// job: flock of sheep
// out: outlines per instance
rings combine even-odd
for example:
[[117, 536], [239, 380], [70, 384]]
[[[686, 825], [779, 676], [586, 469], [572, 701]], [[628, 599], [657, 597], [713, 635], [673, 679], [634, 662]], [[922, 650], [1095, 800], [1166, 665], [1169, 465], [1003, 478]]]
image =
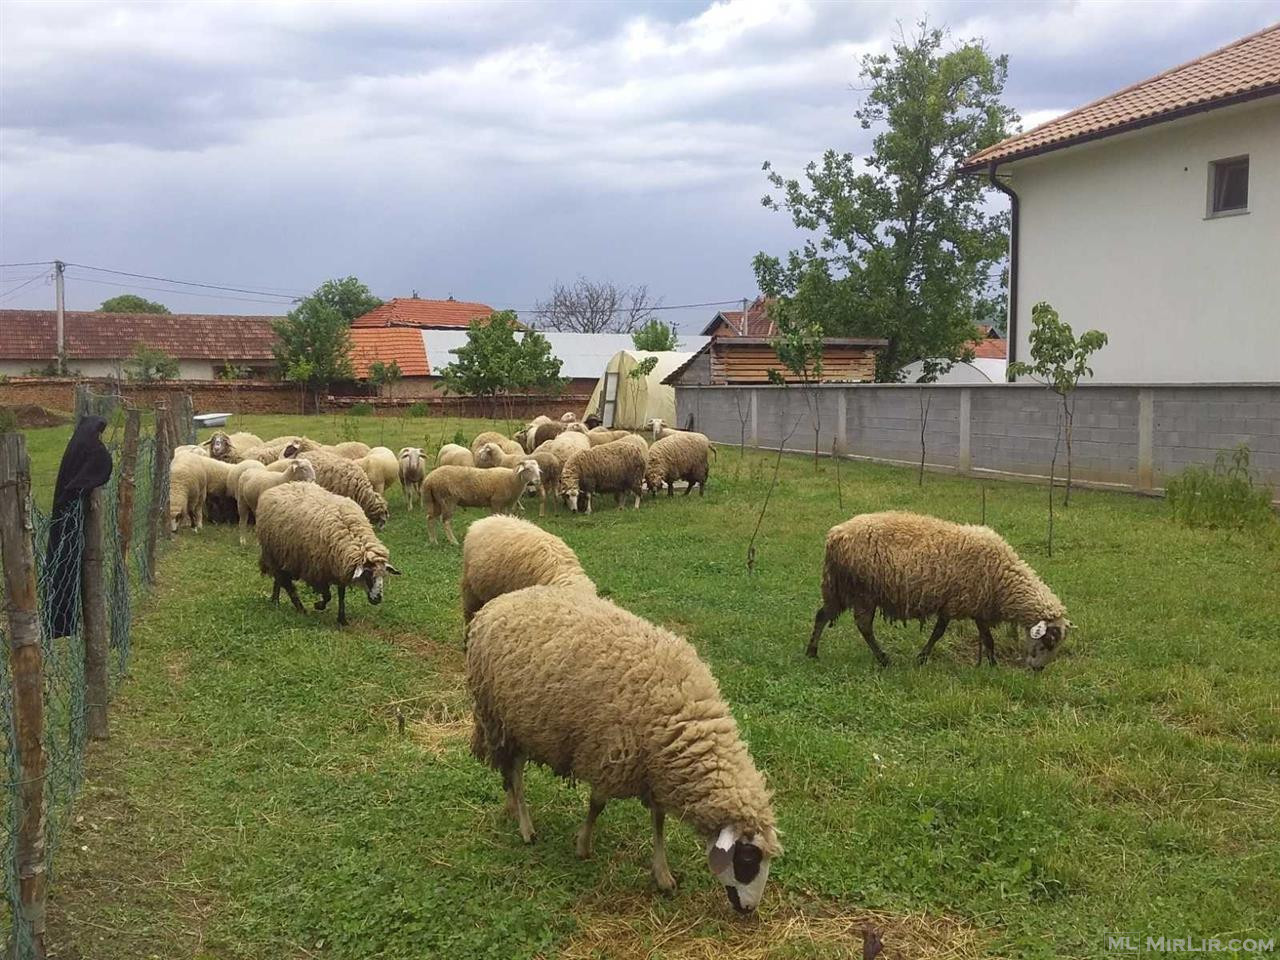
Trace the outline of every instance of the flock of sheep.
[[[609, 800], [637, 797], [652, 813], [654, 881], [664, 892], [676, 887], [664, 854], [664, 820], [668, 811], [690, 824], [705, 839], [708, 866], [739, 913], [759, 904], [773, 858], [782, 853], [769, 791], [706, 664], [688, 641], [603, 599], [566, 542], [513, 514], [526, 491], [579, 510], [590, 511], [593, 494], [614, 494], [619, 507], [681, 480], [704, 489], [712, 447], [705, 436], [649, 423], [652, 444], [634, 433], [586, 427], [567, 415], [559, 422], [540, 416], [511, 438], [483, 432], [469, 448], [446, 444], [429, 472], [420, 448], [405, 447], [399, 454], [353, 442], [324, 447], [302, 436], [263, 441], [249, 434], [216, 434], [204, 445], [175, 452], [170, 490], [170, 521], [200, 527], [205, 509], [239, 519], [243, 543], [247, 520], [255, 519], [262, 573], [302, 611], [294, 581], [301, 579], [315, 590], [322, 611], [337, 587], [339, 623], [346, 624], [345, 588], [359, 583], [373, 605], [381, 601], [384, 576], [398, 573], [374, 530], [387, 520], [386, 489], [399, 479], [408, 510], [420, 496], [433, 544], [438, 520], [453, 544], [452, 515], [457, 506], [488, 506], [494, 514], [471, 524], [462, 544], [461, 598], [466, 642], [466, 678], [475, 708], [471, 752], [499, 773], [522, 838], [531, 843], [535, 830], [523, 795], [523, 768], [531, 761], [591, 785], [588, 815], [575, 840], [578, 856], [591, 856], [594, 823]], [[888, 663], [871, 630], [876, 611], [893, 620], [938, 618], [919, 659], [924, 662], [952, 619], [973, 619], [979, 631], [978, 662], [995, 663], [992, 627], [1007, 622], [1022, 628], [1027, 666], [1040, 670], [1057, 654], [1069, 626], [1063, 604], [1003, 539], [986, 527], [966, 526], [908, 512], [858, 515], [827, 532], [821, 600], [806, 653], [816, 658], [821, 631], [847, 609], [878, 661]]]

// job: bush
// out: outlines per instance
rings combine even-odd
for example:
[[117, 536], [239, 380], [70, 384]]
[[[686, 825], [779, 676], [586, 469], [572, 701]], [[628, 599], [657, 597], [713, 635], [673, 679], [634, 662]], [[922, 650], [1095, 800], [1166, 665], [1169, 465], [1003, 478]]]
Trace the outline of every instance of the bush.
[[1219, 450], [1212, 470], [1201, 466], [1191, 466], [1169, 480], [1166, 486], [1166, 495], [1176, 520], [1190, 527], [1230, 528], [1237, 529], [1257, 526], [1275, 520], [1271, 507], [1272, 491], [1266, 484], [1255, 483], [1250, 471], [1250, 449], [1242, 443], [1231, 453]]
[[356, 403], [350, 409], [350, 415], [357, 417], [367, 417], [374, 414], [374, 409], [373, 405], [366, 403]]
[[429, 414], [429, 408], [427, 404], [423, 402], [415, 402], [408, 407], [405, 414], [409, 417], [426, 418]]
[[7, 408], [0, 407], [0, 434], [18, 432], [18, 424], [16, 412]]
[[455, 433], [451, 441], [452, 443], [469, 448], [470, 444], [470, 441], [459, 428]]

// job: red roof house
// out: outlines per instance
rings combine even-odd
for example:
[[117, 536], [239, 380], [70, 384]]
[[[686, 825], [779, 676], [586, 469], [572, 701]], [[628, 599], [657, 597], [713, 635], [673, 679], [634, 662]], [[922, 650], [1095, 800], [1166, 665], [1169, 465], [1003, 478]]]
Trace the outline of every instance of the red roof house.
[[434, 300], [411, 297], [407, 298], [393, 298], [354, 320], [352, 324], [353, 328], [376, 327], [466, 328], [472, 320], [486, 317], [494, 312], [493, 308], [481, 303], [452, 300]]

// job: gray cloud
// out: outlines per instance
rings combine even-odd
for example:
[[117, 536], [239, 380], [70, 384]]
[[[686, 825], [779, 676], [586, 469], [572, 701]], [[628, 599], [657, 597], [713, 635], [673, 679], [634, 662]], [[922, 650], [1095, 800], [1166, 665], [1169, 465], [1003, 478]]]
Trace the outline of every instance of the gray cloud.
[[[783, 250], [796, 240], [784, 217], [760, 209], [762, 159], [790, 173], [829, 146], [858, 152], [868, 140], [852, 120], [860, 55], [885, 48], [921, 16], [1012, 57], [1007, 99], [1027, 117], [1069, 109], [1266, 25], [1280, 10], [1276, 3], [1054, 4], [915, 2], [892, 4], [781, 3], [513, 4], [33, 4], [0, 5], [0, 198], [4, 211], [0, 261], [60, 258], [176, 277], [305, 290], [328, 276], [357, 273], [383, 295], [454, 295], [504, 305], [529, 305], [555, 280], [584, 274], [643, 284], [672, 303], [752, 294], [750, 258], [758, 249]], [[177, 309], [257, 311], [267, 306], [178, 294], [158, 297]], [[113, 290], [72, 280], [71, 305], [92, 306]], [[35, 283], [2, 305], [45, 305], [49, 291]], [[703, 309], [683, 318], [693, 327], [708, 315]]]

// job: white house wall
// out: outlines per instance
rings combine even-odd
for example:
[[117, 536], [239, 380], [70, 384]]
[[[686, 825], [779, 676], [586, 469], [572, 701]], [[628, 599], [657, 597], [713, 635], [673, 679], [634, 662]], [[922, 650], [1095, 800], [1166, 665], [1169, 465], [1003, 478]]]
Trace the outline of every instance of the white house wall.
[[[1272, 382], [1280, 380], [1280, 97], [1215, 111], [1013, 164], [1010, 184], [1022, 200], [1017, 359], [1027, 359], [1032, 307], [1039, 300], [1049, 300], [1076, 332], [1095, 327], [1107, 333], [1111, 342], [1092, 361], [1096, 382]], [[1206, 218], [1210, 162], [1245, 154], [1250, 158], [1248, 214]]]

